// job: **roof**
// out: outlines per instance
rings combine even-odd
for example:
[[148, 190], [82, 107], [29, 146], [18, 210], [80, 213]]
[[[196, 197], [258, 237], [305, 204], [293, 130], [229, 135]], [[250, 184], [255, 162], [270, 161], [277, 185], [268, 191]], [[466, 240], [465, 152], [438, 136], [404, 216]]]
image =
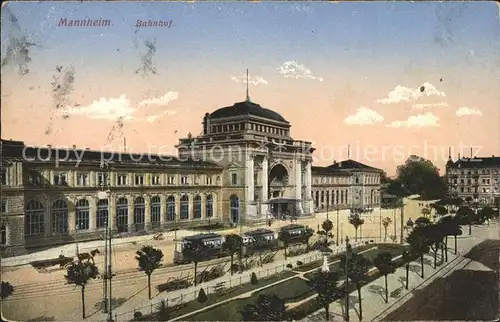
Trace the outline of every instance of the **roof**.
[[211, 233], [201, 233], [203, 234], [198, 234], [184, 237], [183, 239], [187, 241], [191, 241], [209, 239], [215, 238], [219, 238], [223, 237], [219, 234]]
[[483, 168], [496, 167], [500, 167], [500, 157], [491, 156], [493, 157], [485, 157], [463, 158], [459, 159], [456, 161], [447, 163], [447, 167], [454, 168]]
[[245, 232], [245, 235], [254, 236], [268, 234], [274, 234], [274, 232], [272, 230], [260, 228], [261, 229], [256, 229], [251, 231]]
[[314, 175], [314, 174], [342, 176], [350, 176], [353, 174], [330, 167], [312, 166], [311, 169], [312, 174]]
[[299, 199], [293, 198], [277, 197], [273, 197], [275, 198], [270, 198], [267, 202], [268, 204], [283, 203], [298, 202], [301, 200]]
[[281, 227], [281, 230], [291, 230], [303, 229], [307, 228], [303, 225], [294, 224], [291, 224]]
[[214, 163], [206, 161], [180, 158], [175, 156], [151, 154], [147, 153], [140, 154], [138, 153], [126, 153], [89, 150], [83, 149], [63, 148], [41, 147], [30, 147], [26, 146], [21, 142], [2, 140], [2, 159], [22, 161], [36, 163], [55, 163], [62, 164], [66, 163], [75, 164], [91, 164], [100, 165], [103, 160], [111, 166], [128, 165], [143, 165], [171, 167], [218, 168], [222, 168]]
[[248, 101], [243, 102], [238, 102], [231, 106], [223, 107], [216, 110], [210, 114], [210, 118], [216, 119], [219, 118], [225, 118], [239, 116], [247, 115], [251, 115], [260, 117], [281, 122], [290, 123], [280, 115], [280, 114], [269, 109], [263, 108], [258, 104]]
[[377, 168], [372, 167], [351, 159], [348, 159], [348, 160], [336, 162], [329, 166], [327, 167], [331, 169], [346, 170], [356, 170], [365, 171], [378, 172], [382, 172], [382, 170]]

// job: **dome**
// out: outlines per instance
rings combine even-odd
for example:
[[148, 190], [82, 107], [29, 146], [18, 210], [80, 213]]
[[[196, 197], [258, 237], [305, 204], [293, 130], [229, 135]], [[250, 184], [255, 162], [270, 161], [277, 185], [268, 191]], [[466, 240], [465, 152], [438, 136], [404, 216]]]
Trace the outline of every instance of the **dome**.
[[233, 106], [231, 106], [220, 108], [210, 114], [210, 118], [225, 118], [238, 116], [249, 115], [270, 119], [275, 121], [289, 123], [288, 121], [283, 118], [280, 114], [269, 109], [264, 108], [257, 104], [249, 101], [235, 103]]

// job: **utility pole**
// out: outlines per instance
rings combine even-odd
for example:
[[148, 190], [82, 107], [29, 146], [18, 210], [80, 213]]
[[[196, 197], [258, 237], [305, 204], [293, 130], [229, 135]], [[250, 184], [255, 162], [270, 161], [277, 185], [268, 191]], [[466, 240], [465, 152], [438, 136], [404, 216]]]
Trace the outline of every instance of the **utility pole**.
[[107, 221], [105, 221], [105, 244], [104, 263], [104, 267], [103, 284], [103, 288], [104, 300], [103, 298], [104, 307], [103, 311], [104, 313], [108, 313], [108, 282], [107, 284], [108, 276], [108, 266], [107, 268], [108, 262], [108, 228]]
[[401, 203], [400, 220], [400, 230], [401, 228], [400, 235], [400, 244], [403, 244], [404, 240], [404, 199], [403, 197]]
[[336, 244], [338, 247], [339, 243], [339, 207], [337, 204], [336, 208], [337, 218], [336, 236], [337, 234], [336, 240]]
[[109, 260], [108, 264], [109, 284], [109, 307], [108, 311], [109, 313], [108, 322], [112, 322], [113, 321], [112, 308], [112, 275], [113, 277], [112, 270], [112, 235], [111, 228], [109, 228], [109, 234], [108, 232], [109, 240], [109, 256], [108, 260]]

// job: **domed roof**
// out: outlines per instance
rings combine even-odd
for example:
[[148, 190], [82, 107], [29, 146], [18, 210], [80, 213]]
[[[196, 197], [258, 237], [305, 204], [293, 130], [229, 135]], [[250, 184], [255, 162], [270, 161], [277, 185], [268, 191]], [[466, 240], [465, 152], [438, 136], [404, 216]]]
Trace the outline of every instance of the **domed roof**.
[[243, 102], [238, 102], [231, 106], [220, 108], [210, 114], [210, 118], [223, 118], [239, 116], [246, 115], [251, 115], [273, 120], [276, 121], [289, 123], [280, 114], [269, 109], [263, 108], [258, 104], [248, 101]]

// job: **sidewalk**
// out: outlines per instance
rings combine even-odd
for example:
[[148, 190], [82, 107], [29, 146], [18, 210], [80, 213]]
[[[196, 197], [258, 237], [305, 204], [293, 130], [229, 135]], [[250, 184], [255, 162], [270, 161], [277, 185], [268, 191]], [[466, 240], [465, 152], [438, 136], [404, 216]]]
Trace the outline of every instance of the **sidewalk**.
[[[473, 236], [468, 236], [467, 234], [457, 237], [458, 255], [453, 255], [454, 243], [453, 238], [448, 238], [448, 261], [439, 266], [435, 269], [433, 267], [433, 254], [428, 254], [424, 255], [424, 280], [420, 276], [420, 263], [419, 259], [410, 264], [409, 281], [409, 290], [405, 289], [406, 270], [404, 266], [397, 269], [395, 273], [388, 275], [389, 302], [385, 304], [385, 283], [384, 276], [362, 287], [361, 292], [363, 315], [363, 321], [380, 321], [391, 312], [405, 303], [408, 299], [412, 297], [416, 290], [424, 288], [436, 279], [450, 274], [467, 266], [472, 260], [462, 257], [467, 254], [474, 246], [487, 239], [498, 239], [498, 232], [499, 224], [491, 222], [490, 227], [485, 226], [473, 227]], [[345, 307], [344, 300], [342, 299], [330, 304], [330, 321], [343, 321]], [[349, 294], [350, 305], [349, 306], [350, 321], [359, 321], [359, 307], [357, 290]], [[316, 321], [325, 321], [326, 317], [323, 309], [317, 311], [301, 321], [305, 322]], [[437, 263], [440, 264], [440, 252], [438, 252]]]

